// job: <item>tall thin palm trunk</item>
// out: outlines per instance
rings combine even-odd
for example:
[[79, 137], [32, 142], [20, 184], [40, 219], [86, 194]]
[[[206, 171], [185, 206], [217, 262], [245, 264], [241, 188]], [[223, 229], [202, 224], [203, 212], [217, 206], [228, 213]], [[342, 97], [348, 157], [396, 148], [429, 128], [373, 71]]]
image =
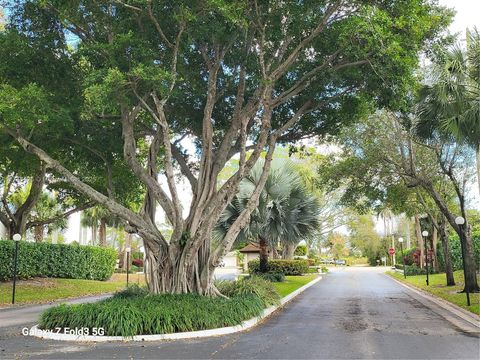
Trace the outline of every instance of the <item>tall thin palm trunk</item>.
[[477, 183], [479, 190], [479, 195], [480, 193], [480, 144], [477, 148], [476, 153], [476, 158], [477, 176]]
[[260, 260], [259, 269], [261, 273], [266, 273], [268, 270], [268, 246], [267, 241], [263, 236], [259, 236], [260, 257], [259, 262]]
[[100, 220], [99, 235], [99, 246], [104, 247], [108, 246], [107, 245], [106, 234], [106, 218], [102, 217]]

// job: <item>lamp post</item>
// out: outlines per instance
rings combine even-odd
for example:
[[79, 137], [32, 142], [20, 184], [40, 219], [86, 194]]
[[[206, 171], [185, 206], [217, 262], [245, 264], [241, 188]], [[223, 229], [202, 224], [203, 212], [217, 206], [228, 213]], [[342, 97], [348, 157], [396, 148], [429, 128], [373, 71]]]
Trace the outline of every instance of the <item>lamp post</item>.
[[401, 252], [402, 262], [404, 278], [406, 278], [405, 265], [405, 260], [403, 252], [403, 242], [404, 240], [401, 236], [398, 240], [400, 244]]
[[18, 246], [19, 242], [21, 239], [21, 235], [17, 233], [13, 235], [13, 239], [15, 243], [14, 255], [13, 266], [13, 280], [12, 299], [12, 304], [16, 303], [15, 302], [16, 282], [17, 272], [18, 252]]
[[459, 226], [461, 235], [461, 239], [462, 245], [461, 243], [462, 255], [462, 260], [463, 264], [464, 276], [465, 289], [467, 300], [467, 305], [470, 306], [470, 299], [468, 286], [466, 284], [466, 278], [465, 257], [465, 246], [466, 242], [465, 241], [463, 227], [465, 223], [465, 218], [461, 217], [463, 216], [459, 216], [455, 218], [455, 223]]
[[129, 272], [130, 260], [130, 256], [131, 248], [129, 247], [126, 248], [127, 256], [127, 288], [129, 284]]
[[426, 284], [428, 287], [429, 283], [429, 277], [428, 258], [428, 251], [427, 242], [427, 238], [429, 234], [428, 231], [423, 230], [422, 235], [424, 238], [425, 257], [426, 275]]

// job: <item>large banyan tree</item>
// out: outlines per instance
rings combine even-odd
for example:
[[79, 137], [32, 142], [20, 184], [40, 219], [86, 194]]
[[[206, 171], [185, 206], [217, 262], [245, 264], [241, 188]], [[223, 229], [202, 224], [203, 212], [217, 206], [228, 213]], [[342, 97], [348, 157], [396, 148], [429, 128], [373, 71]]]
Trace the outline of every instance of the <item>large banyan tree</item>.
[[[77, 147], [65, 143], [72, 155], [68, 163], [60, 161], [35, 140], [35, 132], [49, 120], [45, 115], [41, 124], [23, 119], [21, 111], [3, 114], [2, 127], [27, 151], [37, 156], [54, 176], [61, 178], [90, 199], [125, 221], [128, 231], [142, 236], [145, 245], [147, 282], [151, 292], [216, 294], [212, 279], [214, 269], [231, 247], [238, 234], [248, 222], [265, 184], [276, 144], [331, 134], [376, 106], [398, 107], [411, 81], [419, 52], [425, 44], [434, 40], [450, 18], [442, 9], [425, 0], [301, 1], [265, 0], [83, 0], [20, 1], [12, 10], [9, 27], [33, 39], [39, 34], [55, 33], [52, 49], [75, 59], [77, 75], [82, 77], [81, 103], [77, 116], [65, 118], [72, 136], [84, 145], [104, 150], [113, 143], [123, 143], [122, 152], [98, 158], [99, 163], [123, 161], [144, 188], [143, 204], [138, 212], [108, 191], [108, 180], [105, 188], [89, 183], [88, 173], [73, 170]], [[221, 239], [213, 240], [211, 234], [221, 214], [237, 193], [239, 184], [261, 157], [265, 159], [261, 174], [245, 207]], [[182, 176], [189, 184], [193, 194], [189, 209], [183, 209], [176, 176]], [[174, 231], [168, 239], [155, 224], [155, 210], [160, 206]], [[233, 158], [239, 165], [229, 178], [220, 183], [219, 174]], [[196, 147], [196, 153], [187, 152], [184, 139], [189, 139]], [[85, 128], [94, 130], [85, 135]], [[107, 172], [106, 177], [117, 176]]]

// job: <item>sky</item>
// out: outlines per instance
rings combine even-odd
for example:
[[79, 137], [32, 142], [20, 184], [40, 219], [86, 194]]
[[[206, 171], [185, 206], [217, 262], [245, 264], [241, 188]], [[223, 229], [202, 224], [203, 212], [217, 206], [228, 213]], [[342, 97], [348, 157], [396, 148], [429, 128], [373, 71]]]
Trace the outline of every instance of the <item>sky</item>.
[[467, 27], [472, 28], [475, 26], [480, 30], [480, 0], [439, 0], [439, 4], [455, 9], [457, 13], [453, 22], [449, 28], [452, 33], [460, 33], [464, 34]]

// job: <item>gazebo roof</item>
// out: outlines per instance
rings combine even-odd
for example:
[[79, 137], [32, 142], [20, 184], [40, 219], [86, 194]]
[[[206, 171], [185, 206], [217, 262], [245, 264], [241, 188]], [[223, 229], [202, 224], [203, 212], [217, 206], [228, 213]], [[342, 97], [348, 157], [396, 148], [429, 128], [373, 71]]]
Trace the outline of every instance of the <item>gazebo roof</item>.
[[239, 252], [244, 253], [259, 253], [260, 251], [260, 249], [258, 245], [251, 243], [250, 243], [243, 248], [239, 250]]

